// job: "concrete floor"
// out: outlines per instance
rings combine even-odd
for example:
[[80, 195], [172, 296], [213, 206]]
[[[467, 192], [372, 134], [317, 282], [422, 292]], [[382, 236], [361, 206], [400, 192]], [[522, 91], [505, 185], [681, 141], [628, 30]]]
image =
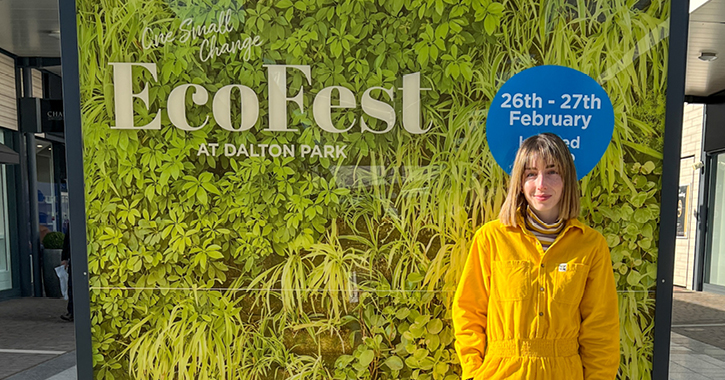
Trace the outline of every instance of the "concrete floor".
[[6, 378], [6, 380], [77, 380], [76, 355], [76, 351], [71, 351], [67, 353], [53, 358], [42, 363], [17, 373]]
[[725, 379], [725, 350], [713, 346], [673, 332], [671, 338], [669, 380], [721, 380]]
[[708, 292], [694, 292], [675, 287], [673, 298], [672, 331], [679, 334], [725, 350], [725, 295]]
[[725, 295], [706, 292], [694, 292], [675, 287], [673, 295], [672, 333], [671, 338], [670, 361], [670, 380], [725, 380]]
[[[39, 298], [24, 298], [4, 301], [0, 303], [0, 369], [0, 380], [61, 357], [70, 352], [75, 350], [74, 325], [59, 318], [66, 310], [67, 301], [61, 299]], [[70, 355], [72, 362], [65, 361], [53, 362], [66, 365], [63, 370], [75, 365], [75, 355]], [[34, 379], [26, 376], [20, 379]]]

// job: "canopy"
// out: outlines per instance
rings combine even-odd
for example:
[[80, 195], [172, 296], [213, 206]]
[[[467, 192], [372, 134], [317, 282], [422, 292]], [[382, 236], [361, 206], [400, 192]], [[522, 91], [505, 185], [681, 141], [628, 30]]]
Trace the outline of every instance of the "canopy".
[[19, 154], [10, 148], [5, 145], [0, 143], [0, 164], [19, 164], [20, 160], [19, 159]]

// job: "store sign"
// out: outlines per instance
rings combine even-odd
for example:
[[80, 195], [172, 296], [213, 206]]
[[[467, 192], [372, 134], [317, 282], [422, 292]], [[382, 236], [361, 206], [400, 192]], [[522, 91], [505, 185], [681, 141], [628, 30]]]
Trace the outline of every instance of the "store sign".
[[36, 133], [64, 133], [63, 103], [63, 99], [20, 98], [21, 130], [25, 132]]
[[493, 99], [487, 121], [487, 137], [492, 154], [501, 167], [510, 174], [516, 153], [524, 139], [543, 132], [552, 132], [562, 137], [572, 153], [579, 180], [589, 173], [599, 161], [607, 148], [612, 137], [614, 126], [614, 110], [608, 95], [596, 81], [584, 73], [567, 67], [546, 65], [534, 67], [518, 73], [504, 84]]

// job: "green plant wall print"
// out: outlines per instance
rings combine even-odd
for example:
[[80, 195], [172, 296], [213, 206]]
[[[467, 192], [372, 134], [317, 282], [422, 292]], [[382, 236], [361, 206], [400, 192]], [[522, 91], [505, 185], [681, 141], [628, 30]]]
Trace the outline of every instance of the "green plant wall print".
[[271, 1], [77, 0], [91, 311], [95, 377], [99, 379], [458, 379], [462, 375], [454, 347], [450, 305], [475, 230], [498, 216], [509, 178], [493, 159], [486, 138], [488, 108], [502, 83], [527, 68], [553, 64], [575, 69], [594, 79], [607, 93], [614, 108], [614, 134], [603, 158], [591, 173], [581, 180], [582, 220], [606, 236], [615, 270], [621, 319], [621, 379], [649, 379], [652, 367], [653, 325], [670, 7], [668, 0], [277, 0]]

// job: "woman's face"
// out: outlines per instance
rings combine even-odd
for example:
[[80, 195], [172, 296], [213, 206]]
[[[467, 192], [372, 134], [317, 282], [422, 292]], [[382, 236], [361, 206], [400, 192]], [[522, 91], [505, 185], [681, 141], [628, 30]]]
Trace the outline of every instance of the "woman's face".
[[537, 157], [529, 162], [525, 168], [522, 181], [523, 185], [523, 192], [528, 204], [537, 215], [543, 221], [547, 223], [554, 223], [559, 217], [559, 205], [563, 191], [563, 182], [559, 172], [559, 168], [555, 164], [546, 162], [541, 158]]

